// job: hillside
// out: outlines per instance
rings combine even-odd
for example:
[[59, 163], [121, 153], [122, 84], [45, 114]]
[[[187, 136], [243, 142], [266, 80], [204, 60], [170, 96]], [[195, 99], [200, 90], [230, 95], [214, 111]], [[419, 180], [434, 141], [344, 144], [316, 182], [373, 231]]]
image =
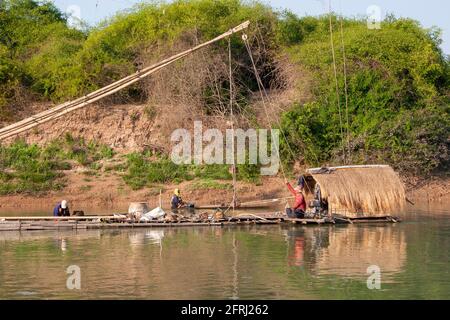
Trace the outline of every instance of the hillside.
[[[449, 59], [439, 49], [439, 30], [422, 28], [417, 21], [388, 17], [378, 30], [368, 30], [366, 21], [332, 16], [336, 74], [330, 43], [329, 20], [328, 16], [299, 18], [290, 12], [277, 12], [263, 4], [238, 0], [187, 0], [137, 6], [131, 12], [121, 13], [97, 26], [82, 31], [68, 27], [67, 18], [51, 4], [27, 0], [7, 0], [0, 3], [0, 122], [5, 125], [57, 104], [88, 93], [154, 62], [218, 35], [247, 19], [252, 20], [251, 28], [247, 33], [256, 64], [269, 98], [268, 110], [271, 123], [267, 122], [248, 54], [239, 36], [231, 37], [236, 122], [241, 128], [273, 126], [282, 129], [281, 156], [288, 171], [294, 175], [301, 167], [350, 163], [388, 163], [400, 172], [410, 187], [433, 177], [434, 181], [447, 181], [449, 164], [449, 92], [450, 70]], [[125, 185], [132, 192], [152, 193], [162, 185], [173, 185], [186, 181], [199, 189], [219, 190], [224, 198], [231, 179], [227, 165], [213, 168], [171, 165], [168, 160], [171, 132], [178, 128], [190, 129], [194, 120], [202, 120], [210, 127], [224, 129], [229, 116], [228, 42], [224, 41], [192, 55], [149, 78], [94, 105], [4, 142], [0, 151], [0, 195], [61, 194], [73, 190], [88, 192], [108, 174], [118, 178], [109, 186], [118, 198]], [[256, 165], [244, 165], [239, 168], [239, 180], [250, 189], [261, 182]]]

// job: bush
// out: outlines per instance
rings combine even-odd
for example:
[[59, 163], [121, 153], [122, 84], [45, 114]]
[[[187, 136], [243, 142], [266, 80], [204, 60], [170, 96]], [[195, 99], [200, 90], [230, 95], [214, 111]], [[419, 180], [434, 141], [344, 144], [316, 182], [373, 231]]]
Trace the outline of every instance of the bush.
[[281, 131], [280, 152], [283, 156], [283, 161], [288, 163], [299, 160], [303, 163], [307, 163], [313, 165], [318, 165], [329, 158], [331, 149], [337, 142], [327, 123], [327, 119], [323, 114], [318, 104], [314, 103], [301, 106], [295, 104], [292, 110], [283, 114], [281, 121]]
[[450, 158], [449, 149], [450, 124], [449, 111], [449, 107], [433, 108], [408, 111], [403, 111], [391, 121], [384, 123], [381, 127], [377, 135], [372, 139], [377, 141], [377, 150], [381, 159], [387, 162], [396, 164], [397, 168], [405, 173], [411, 173], [419, 175], [427, 174], [438, 168], [448, 171], [448, 166]]
[[[338, 73], [339, 95], [337, 99], [327, 26], [327, 17], [317, 18], [313, 31], [305, 36], [303, 42], [288, 49], [288, 53], [293, 61], [306, 67], [314, 76], [314, 102], [304, 105], [295, 103], [289, 111], [282, 115], [282, 129], [289, 142], [281, 141], [282, 157], [292, 162], [299, 159], [307, 164], [342, 163], [346, 157], [347, 163], [386, 162], [405, 172], [425, 174], [448, 165], [448, 146], [445, 141], [448, 136], [448, 107], [449, 103], [448, 86], [450, 79], [449, 62], [439, 49], [439, 38], [434, 30], [425, 30], [414, 20], [390, 18], [383, 22], [381, 30], [368, 30], [363, 20], [344, 19], [344, 40], [347, 58], [348, 110], [346, 105], [340, 35], [334, 36]], [[338, 31], [339, 25], [334, 16], [334, 28]], [[294, 150], [294, 155], [290, 153], [290, 148]]]
[[249, 164], [241, 164], [237, 165], [237, 179], [242, 181], [254, 183], [259, 184], [260, 182], [261, 176], [260, 171], [260, 167], [259, 165]]
[[22, 99], [23, 92], [17, 91], [16, 88], [24, 87], [43, 97], [59, 100], [74, 96], [80, 93], [78, 89], [83, 81], [78, 65], [75, 58], [85, 39], [83, 32], [69, 28], [64, 14], [52, 3], [32, 0], [5, 0], [0, 2], [0, 87], [2, 94], [0, 94], [0, 104], [11, 106], [13, 102]]

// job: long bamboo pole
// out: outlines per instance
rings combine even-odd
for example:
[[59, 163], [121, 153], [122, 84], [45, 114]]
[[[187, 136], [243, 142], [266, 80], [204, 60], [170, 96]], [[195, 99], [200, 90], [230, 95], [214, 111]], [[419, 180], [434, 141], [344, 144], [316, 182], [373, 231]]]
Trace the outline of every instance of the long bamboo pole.
[[99, 89], [89, 94], [74, 100], [62, 104], [10, 125], [0, 129], [0, 141], [13, 136], [49, 121], [57, 119], [66, 114], [86, 106], [113, 94], [122, 89], [127, 87], [161, 69], [183, 58], [192, 53], [243, 30], [247, 28], [251, 22], [247, 21], [213, 39], [163, 60], [115, 82], [105, 87]]

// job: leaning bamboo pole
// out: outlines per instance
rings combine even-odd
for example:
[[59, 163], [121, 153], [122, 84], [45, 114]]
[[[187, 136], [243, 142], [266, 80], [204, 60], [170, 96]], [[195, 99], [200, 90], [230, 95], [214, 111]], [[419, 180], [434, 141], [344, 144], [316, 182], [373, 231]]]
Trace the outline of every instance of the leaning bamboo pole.
[[77, 99], [62, 104], [54, 107], [30, 117], [0, 129], [0, 141], [28, 130], [46, 122], [57, 119], [66, 114], [77, 110], [115, 93], [120, 90], [125, 88], [171, 64], [183, 58], [192, 53], [212, 44], [233, 34], [242, 31], [248, 27], [250, 22], [246, 21], [213, 39], [163, 60], [115, 82]]

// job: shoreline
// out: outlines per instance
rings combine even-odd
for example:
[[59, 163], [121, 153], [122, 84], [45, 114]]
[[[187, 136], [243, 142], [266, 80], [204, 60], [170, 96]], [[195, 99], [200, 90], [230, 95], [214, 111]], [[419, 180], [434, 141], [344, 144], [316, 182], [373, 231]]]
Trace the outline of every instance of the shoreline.
[[[37, 195], [12, 195], [0, 196], [0, 214], [19, 212], [34, 213], [47, 212], [51, 213], [54, 205], [63, 199], [68, 200], [71, 210], [83, 210], [89, 214], [93, 213], [104, 214], [127, 212], [129, 202], [148, 202], [151, 207], [159, 207], [160, 189], [163, 208], [170, 207], [170, 200], [173, 189], [180, 188], [184, 199], [188, 202], [204, 205], [227, 203], [231, 202], [232, 196], [232, 191], [228, 189], [194, 189], [195, 181], [184, 182], [179, 184], [157, 185], [139, 190], [133, 190], [124, 184], [119, 177], [101, 177], [88, 185], [76, 174], [71, 174], [68, 178], [68, 186], [61, 191], [53, 191]], [[251, 202], [261, 200], [284, 198], [291, 196], [284, 187], [283, 179], [276, 177], [264, 177], [259, 185], [242, 182], [238, 182], [238, 193], [240, 202]], [[431, 179], [407, 190], [407, 198], [414, 203], [440, 204], [450, 203], [450, 179], [441, 177]], [[286, 199], [277, 203], [284, 207]], [[230, 181], [223, 181], [224, 186]]]

